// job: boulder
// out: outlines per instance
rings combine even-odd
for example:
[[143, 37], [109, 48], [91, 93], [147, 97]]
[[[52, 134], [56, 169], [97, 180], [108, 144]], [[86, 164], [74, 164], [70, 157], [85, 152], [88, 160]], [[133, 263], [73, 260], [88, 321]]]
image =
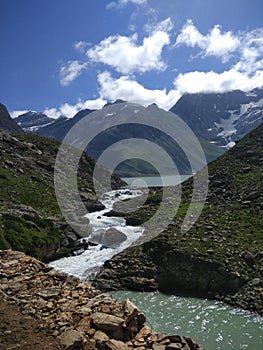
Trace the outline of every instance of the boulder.
[[127, 236], [122, 232], [114, 228], [110, 228], [104, 233], [101, 239], [101, 245], [107, 248], [115, 248], [117, 247], [123, 242], [127, 239]]
[[110, 331], [115, 331], [123, 326], [125, 322], [124, 319], [113, 315], [100, 312], [97, 312], [92, 315], [92, 320], [95, 326], [101, 330]]

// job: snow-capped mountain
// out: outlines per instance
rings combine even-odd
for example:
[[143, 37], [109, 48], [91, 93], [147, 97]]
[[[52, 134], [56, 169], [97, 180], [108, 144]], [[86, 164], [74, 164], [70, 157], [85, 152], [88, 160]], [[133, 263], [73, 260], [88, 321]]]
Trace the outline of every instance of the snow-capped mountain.
[[26, 132], [34, 132], [40, 128], [54, 122], [54, 119], [49, 117], [45, 114], [40, 112], [29, 111], [21, 115], [16, 118], [14, 118], [14, 121]]
[[180, 116], [192, 129], [195, 133], [216, 144], [222, 146], [231, 147], [236, 141], [240, 139], [263, 122], [263, 89], [256, 89], [249, 92], [245, 92], [238, 90], [225, 93], [211, 93], [189, 94], [183, 95], [178, 101], [170, 110], [172, 112]]

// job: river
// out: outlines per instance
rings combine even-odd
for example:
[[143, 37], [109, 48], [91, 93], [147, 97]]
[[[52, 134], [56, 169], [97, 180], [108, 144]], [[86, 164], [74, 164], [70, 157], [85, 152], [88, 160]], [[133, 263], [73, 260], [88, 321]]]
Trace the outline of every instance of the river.
[[[117, 299], [121, 300], [127, 298], [131, 299], [146, 315], [150, 325], [154, 330], [166, 333], [183, 335], [192, 337], [202, 346], [209, 350], [241, 350], [245, 349], [254, 350], [261, 350], [263, 342], [263, 317], [238, 309], [236, 309], [219, 302], [203, 299], [174, 296], [169, 296], [158, 292], [150, 293], [139, 293], [127, 291], [119, 291], [111, 294]], [[86, 250], [81, 255], [64, 258], [51, 262], [50, 265], [58, 270], [77, 277], [83, 280], [88, 280], [90, 275], [97, 272], [104, 262], [123, 250], [129, 246], [139, 238], [143, 233], [143, 227], [138, 227], [126, 226], [125, 219], [118, 217], [107, 217], [102, 215], [111, 210], [116, 201], [135, 197], [140, 195], [141, 191], [139, 189], [131, 190], [123, 189], [114, 191], [104, 194], [100, 200], [106, 207], [103, 211], [87, 214], [94, 235], [98, 232], [102, 233], [110, 228], [115, 228], [124, 233], [128, 238], [116, 248], [101, 249], [101, 245], [93, 246]], [[135, 187], [141, 187], [137, 184]]]

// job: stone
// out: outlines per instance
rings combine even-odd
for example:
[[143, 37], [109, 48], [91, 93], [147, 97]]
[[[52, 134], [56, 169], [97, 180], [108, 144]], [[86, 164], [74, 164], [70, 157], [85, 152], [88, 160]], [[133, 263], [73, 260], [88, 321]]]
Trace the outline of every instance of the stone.
[[108, 341], [109, 339], [108, 335], [103, 332], [99, 330], [97, 331], [96, 331], [93, 337], [94, 340], [99, 342], [100, 343]]
[[126, 316], [127, 314], [126, 323], [128, 323], [137, 316], [138, 312], [138, 308], [136, 307], [134, 303], [133, 303], [128, 299], [126, 299], [123, 303], [123, 310], [125, 314]]
[[68, 330], [63, 333], [58, 337], [63, 347], [63, 349], [68, 350], [75, 349], [76, 347], [81, 345], [84, 339], [83, 335], [79, 332], [75, 330]]
[[105, 344], [107, 350], [130, 350], [130, 349], [124, 342], [112, 339], [108, 341]]
[[101, 242], [102, 246], [108, 248], [115, 248], [117, 247], [128, 238], [127, 237], [125, 234], [118, 230], [114, 228], [110, 228], [102, 235]]
[[135, 340], [139, 340], [139, 339], [148, 337], [151, 334], [152, 330], [149, 326], [146, 325], [142, 327], [140, 331], [136, 334], [135, 339]]
[[166, 345], [164, 345], [157, 343], [153, 343], [152, 345], [152, 349], [155, 350], [166, 350]]
[[124, 325], [125, 322], [123, 318], [117, 317], [113, 315], [104, 313], [96, 312], [91, 317], [93, 322], [95, 326], [102, 330], [115, 331]]
[[261, 279], [259, 278], [255, 278], [250, 282], [255, 286], [256, 286], [260, 285], [261, 281]]
[[37, 295], [46, 299], [52, 298], [56, 297], [60, 295], [61, 290], [57, 288], [48, 288], [44, 289], [37, 293]]

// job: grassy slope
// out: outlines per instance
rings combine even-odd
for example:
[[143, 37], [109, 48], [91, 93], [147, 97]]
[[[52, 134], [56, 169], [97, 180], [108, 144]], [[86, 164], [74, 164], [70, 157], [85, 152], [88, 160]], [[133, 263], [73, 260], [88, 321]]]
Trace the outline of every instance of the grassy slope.
[[[58, 248], [62, 232], [55, 223], [63, 221], [58, 204], [56, 200], [53, 181], [53, 172], [56, 156], [60, 142], [35, 135], [29, 134], [20, 135], [14, 137], [10, 135], [0, 133], [0, 184], [1, 188], [0, 195], [0, 249], [12, 248], [40, 258], [44, 258], [50, 254], [49, 247], [53, 245]], [[90, 158], [84, 156], [81, 163], [78, 175], [79, 185], [83, 194], [92, 200], [96, 198], [93, 188], [92, 172], [95, 162]]]

